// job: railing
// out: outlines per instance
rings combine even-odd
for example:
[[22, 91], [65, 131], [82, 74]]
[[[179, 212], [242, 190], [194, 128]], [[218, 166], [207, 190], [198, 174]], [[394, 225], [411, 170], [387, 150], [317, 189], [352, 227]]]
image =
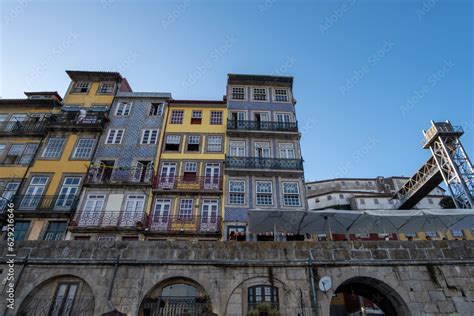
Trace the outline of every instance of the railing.
[[207, 314], [210, 310], [210, 304], [205, 298], [197, 297], [186, 297], [188, 296], [172, 297], [161, 296], [156, 298], [149, 298], [144, 301], [142, 309], [144, 316], [158, 315], [175, 316], [199, 316]]
[[181, 215], [177, 216], [153, 214], [149, 218], [148, 227], [150, 231], [168, 233], [172, 232], [185, 233], [185, 232], [192, 233], [216, 233], [220, 232], [221, 216], [201, 216]]
[[79, 128], [77, 127], [86, 128], [104, 128], [106, 121], [106, 117], [103, 113], [97, 114], [93, 114], [81, 115], [76, 112], [69, 112], [71, 113], [53, 115], [49, 118], [48, 123], [48, 127], [56, 127]]
[[298, 132], [298, 127], [297, 122], [288, 122], [266, 121], [261, 121], [239, 120], [233, 120], [229, 119], [227, 123], [227, 130], [244, 130], [267, 131], [271, 131], [294, 132]]
[[[31, 195], [15, 195], [11, 200], [14, 204], [14, 209], [17, 211], [40, 212], [52, 212], [50, 211], [59, 212], [69, 212], [75, 209], [77, 205], [78, 199], [75, 195]], [[4, 204], [7, 205], [8, 203]]]
[[70, 226], [87, 228], [108, 227], [135, 228], [142, 228], [145, 224], [145, 213], [142, 209], [142, 211], [89, 211], [83, 210], [76, 213], [74, 220]]
[[111, 168], [98, 166], [96, 167], [91, 167], [88, 172], [85, 182], [87, 184], [126, 184], [147, 184], [151, 185], [153, 178], [153, 169], [149, 167], [146, 171], [142, 168]]
[[273, 158], [245, 157], [237, 157], [227, 156], [225, 162], [225, 167], [229, 169], [263, 169], [286, 170], [303, 170], [303, 159], [295, 159]]
[[462, 127], [460, 126], [454, 126], [447, 122], [434, 122], [432, 126], [425, 132], [424, 137], [422, 141], [422, 145], [424, 146], [430, 142], [433, 138], [433, 137], [439, 133], [442, 134], [463, 134], [464, 132]]
[[64, 298], [42, 295], [37, 295], [32, 298], [24, 302], [20, 307], [18, 315], [22, 316], [39, 315], [37, 316], [56, 315], [83, 316], [92, 316], [94, 312], [94, 297], [90, 296], [77, 296], [73, 298]]
[[156, 177], [154, 181], [153, 188], [157, 190], [168, 190], [191, 191], [222, 191], [222, 177], [190, 176], [182, 176], [178, 177]]
[[42, 134], [45, 132], [46, 122], [44, 121], [10, 121], [6, 122], [0, 122], [0, 134], [14, 134], [16, 135], [21, 134]]

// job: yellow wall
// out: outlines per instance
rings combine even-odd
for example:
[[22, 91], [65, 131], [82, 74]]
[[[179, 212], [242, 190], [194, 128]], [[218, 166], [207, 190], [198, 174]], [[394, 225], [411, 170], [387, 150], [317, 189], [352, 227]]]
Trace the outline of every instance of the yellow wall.
[[85, 107], [89, 107], [93, 104], [108, 104], [108, 105], [112, 104], [114, 98], [114, 94], [96, 94], [97, 90], [101, 82], [93, 82], [87, 94], [81, 93], [69, 93], [68, 89], [68, 92], [64, 98], [63, 102], [66, 104], [78, 104]]

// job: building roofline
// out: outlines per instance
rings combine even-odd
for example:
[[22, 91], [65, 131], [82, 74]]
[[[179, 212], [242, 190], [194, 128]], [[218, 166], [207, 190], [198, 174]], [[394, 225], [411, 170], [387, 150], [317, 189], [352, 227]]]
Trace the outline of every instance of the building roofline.
[[111, 80], [118, 82], [120, 82], [124, 80], [124, 79], [119, 72], [105, 71], [91, 71], [71, 70], [66, 70], [66, 72], [70, 78], [70, 79], [75, 81], [86, 80], [96, 80], [100, 81]]
[[0, 106], [33, 106], [54, 107], [60, 107], [63, 105], [60, 101], [50, 98], [44, 99], [0, 99]]
[[28, 97], [32, 96], [33, 95], [37, 95], [52, 96], [56, 97], [59, 101], [62, 101], [63, 100], [59, 93], [56, 91], [41, 91], [37, 92], [35, 91], [29, 92], [31, 91], [25, 91], [24, 94]]
[[274, 84], [290, 86], [292, 89], [293, 85], [293, 81], [295, 79], [291, 76], [283, 76], [267, 75], [245, 74], [227, 74], [228, 78], [227, 83], [230, 84], [253, 84], [272, 85]]
[[214, 105], [225, 105], [227, 104], [226, 101], [216, 100], [173, 100], [175, 99], [171, 100], [168, 102], [172, 105], [182, 104], [183, 105], [207, 105], [205, 104]]
[[168, 99], [172, 99], [172, 94], [169, 92], [120, 92], [120, 91], [116, 94], [115, 98], [153, 98]]

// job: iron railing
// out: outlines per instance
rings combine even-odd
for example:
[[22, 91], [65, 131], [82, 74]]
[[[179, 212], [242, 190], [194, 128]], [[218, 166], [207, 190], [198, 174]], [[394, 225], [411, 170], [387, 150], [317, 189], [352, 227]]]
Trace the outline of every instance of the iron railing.
[[104, 128], [107, 121], [105, 114], [101, 113], [91, 114], [89, 113], [84, 116], [81, 115], [76, 112], [70, 112], [68, 113], [60, 114], [56, 114], [51, 116], [48, 121], [48, 127], [53, 128], [81, 128], [96, 129], [100, 129]]
[[94, 297], [82, 295], [74, 298], [64, 298], [62, 299], [51, 296], [41, 295], [37, 295], [26, 301], [20, 306], [18, 316], [42, 316], [57, 315], [80, 316], [92, 316], [94, 313]]
[[75, 210], [78, 202], [78, 197], [71, 195], [62, 194], [58, 195], [18, 195], [14, 196], [11, 200], [14, 204], [15, 211], [40, 212], [69, 212]]
[[303, 159], [295, 159], [273, 158], [245, 157], [237, 157], [227, 156], [225, 162], [225, 167], [228, 169], [262, 169], [285, 170], [303, 170]]
[[156, 177], [154, 181], [153, 188], [157, 190], [167, 190], [190, 191], [209, 191], [215, 192], [222, 191], [222, 177], [191, 176], [178, 176], [174, 177]]
[[263, 131], [294, 132], [298, 132], [298, 126], [297, 122], [288, 122], [266, 121], [262, 121], [240, 120], [234, 120], [228, 119], [227, 126], [227, 130], [242, 130]]
[[145, 224], [145, 211], [108, 211], [89, 211], [83, 210], [76, 213], [74, 220], [70, 225], [76, 227], [89, 228], [108, 227], [131, 228], [143, 228]]
[[145, 184], [151, 185], [153, 180], [153, 169], [149, 168], [145, 170], [141, 168], [110, 168], [98, 166], [90, 167], [87, 175], [85, 180], [85, 184], [134, 184], [141, 185]]
[[148, 227], [151, 232], [158, 232], [169, 233], [173, 232], [178, 233], [219, 233], [221, 229], [220, 225], [221, 221], [221, 216], [203, 216], [181, 215], [177, 216], [153, 214], [149, 218]]
[[156, 298], [147, 298], [143, 304], [142, 310], [144, 316], [164, 315], [169, 316], [198, 316], [205, 315], [206, 312], [210, 312], [211, 310], [209, 302], [205, 298], [197, 297], [189, 297], [185, 296], [179, 297], [171, 297], [161, 296]]
[[35, 134], [45, 134], [46, 121], [9, 121], [7, 122], [0, 122], [0, 134], [12, 134], [19, 135], [24, 134], [28, 135]]

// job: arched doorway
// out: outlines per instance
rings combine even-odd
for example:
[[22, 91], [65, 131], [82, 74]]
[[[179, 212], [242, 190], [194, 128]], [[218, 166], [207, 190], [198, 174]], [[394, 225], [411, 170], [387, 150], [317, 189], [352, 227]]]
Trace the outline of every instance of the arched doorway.
[[63, 316], [94, 316], [94, 297], [91, 288], [85, 281], [78, 277], [69, 275], [62, 275], [46, 280], [36, 287], [25, 299], [20, 306], [18, 316], [40, 315]]
[[209, 297], [203, 288], [196, 282], [188, 278], [172, 278], [162, 282], [153, 288], [146, 296], [142, 302], [139, 315], [144, 316], [200, 316], [212, 312], [212, 306]]
[[368, 277], [354, 277], [342, 283], [335, 291], [331, 300], [330, 311], [330, 316], [344, 316], [348, 315], [355, 316], [376, 316], [380, 315], [395, 316], [409, 315], [408, 309], [402, 298], [392, 288], [382, 281]]

